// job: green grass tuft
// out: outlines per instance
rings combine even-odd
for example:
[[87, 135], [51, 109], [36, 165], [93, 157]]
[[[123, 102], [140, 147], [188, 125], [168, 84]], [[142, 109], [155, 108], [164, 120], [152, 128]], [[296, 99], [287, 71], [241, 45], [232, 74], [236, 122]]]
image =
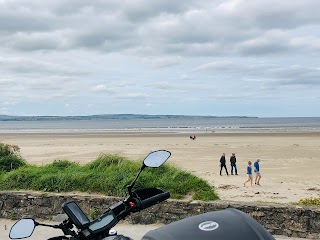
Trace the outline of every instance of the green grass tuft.
[[310, 206], [320, 206], [320, 198], [316, 198], [310, 197], [311, 198], [302, 199], [297, 202], [293, 203], [297, 205]]
[[48, 165], [49, 169], [51, 167], [61, 170], [62, 168], [62, 170], [70, 167], [79, 166], [79, 163], [71, 162], [67, 160], [54, 160], [54, 162], [53, 163]]
[[[42, 166], [37, 166], [24, 164], [15, 170], [9, 172], [0, 170], [0, 190], [32, 190], [50, 192], [69, 192], [73, 191], [101, 193], [111, 196], [127, 196], [126, 186], [131, 183], [141, 167], [141, 161], [130, 161], [123, 157], [116, 155], [100, 155], [96, 160], [85, 165], [82, 165], [64, 160], [57, 160], [50, 164]], [[157, 187], [170, 192], [172, 198], [181, 199], [189, 197], [192, 192], [192, 199], [208, 201], [219, 199], [213, 188], [205, 181], [187, 172], [179, 170], [178, 168], [168, 165], [164, 165], [157, 169], [151, 168], [146, 168], [142, 173], [136, 183], [135, 189], [151, 187]]]
[[2, 174], [1, 172], [8, 172], [17, 169], [22, 166], [26, 165], [26, 162], [22, 159], [18, 153], [19, 149], [17, 146], [0, 143], [0, 178]]

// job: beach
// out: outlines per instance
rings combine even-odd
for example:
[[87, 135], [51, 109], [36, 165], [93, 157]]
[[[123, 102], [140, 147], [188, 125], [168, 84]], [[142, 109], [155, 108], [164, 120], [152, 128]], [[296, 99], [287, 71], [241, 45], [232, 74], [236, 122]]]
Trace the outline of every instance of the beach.
[[[168, 162], [192, 173], [208, 181], [210, 185], [214, 186], [222, 200], [271, 202], [278, 203], [288, 203], [295, 202], [303, 198], [314, 197], [319, 197], [320, 191], [320, 177], [318, 173], [320, 166], [320, 133], [312, 132], [269, 133], [265, 132], [247, 133], [240, 132], [222, 133], [206, 133], [198, 134], [196, 140], [191, 140], [188, 134], [175, 133], [129, 132], [80, 131], [75, 132], [30, 132], [0, 133], [0, 142], [18, 145], [22, 156], [30, 163], [40, 165], [49, 163], [57, 159], [65, 159], [81, 163], [86, 163], [94, 160], [102, 153], [119, 154], [134, 160], [142, 160], [149, 152], [159, 149], [166, 149], [171, 151], [172, 155]], [[246, 168], [248, 160], [254, 162], [256, 158], [261, 158], [260, 165], [262, 178], [260, 186], [244, 187], [243, 182], [247, 179]], [[225, 172], [219, 176], [220, 166], [219, 160], [222, 153], [226, 153], [227, 167], [230, 174], [229, 159], [232, 153], [236, 154], [237, 160], [238, 176], [232, 175], [226, 176]]]

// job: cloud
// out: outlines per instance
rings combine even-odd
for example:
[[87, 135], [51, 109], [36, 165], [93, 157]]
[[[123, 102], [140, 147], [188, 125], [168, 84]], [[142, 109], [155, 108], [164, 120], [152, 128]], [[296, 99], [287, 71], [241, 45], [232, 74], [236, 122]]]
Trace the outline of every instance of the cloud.
[[[294, 29], [309, 24], [314, 24], [319, 22], [320, 18], [316, 12], [320, 5], [319, 1], [313, 0], [308, 0], [303, 2], [297, 1], [294, 2], [290, 1], [283, 1], [279, 2], [275, 0], [267, 1], [256, 1], [234, 0], [225, 1], [220, 4], [218, 8], [221, 12], [229, 17], [233, 16], [235, 18], [241, 23], [245, 22], [263, 30], [272, 29]], [[240, 19], [241, 15], [243, 19]]]
[[31, 9], [26, 0], [23, 4], [19, 4], [19, 1], [2, 1], [0, 4], [0, 31], [9, 33], [12, 32], [19, 32], [42, 31], [46, 31], [51, 29], [51, 24], [53, 19], [45, 8], [42, 8], [41, 11], [35, 11], [37, 12], [36, 16], [34, 9]]
[[[67, 5], [62, 1], [56, 1], [52, 3], [44, 3], [30, 0], [22, 4], [18, 0], [2, 2], [2, 7], [0, 11], [0, 31], [8, 33], [0, 38], [1, 45], [11, 49], [26, 51], [49, 50], [57, 50], [62, 51], [69, 49], [85, 48], [105, 52], [112, 52], [119, 51], [140, 54], [187, 55], [206, 56], [210, 54], [238, 54], [251, 55], [271, 53], [280, 53], [288, 50], [285, 42], [296, 41], [295, 29], [318, 24], [320, 20], [317, 10], [320, 6], [319, 2], [315, 0], [307, 0], [303, 2], [281, 1], [260, 1], [256, 2], [239, 0], [219, 1], [192, 1], [174, 2], [167, 0], [163, 1], [157, 0], [152, 2], [144, 0], [125, 1], [125, 4], [115, 1], [70, 1]], [[263, 33], [276, 31], [286, 33], [281, 37], [271, 36]], [[296, 44], [292, 51], [301, 49], [302, 45]]]
[[120, 99], [131, 100], [129, 99], [136, 100], [144, 100], [148, 98], [149, 96], [148, 94], [142, 93], [136, 92], [138, 93], [129, 93], [122, 95], [121, 95], [116, 98]]
[[1, 41], [5, 47], [23, 51], [26, 51], [51, 50], [62, 49], [67, 48], [66, 43], [67, 39], [64, 39], [62, 33], [53, 32], [53, 33], [44, 32], [28, 33], [18, 32], [14, 34], [3, 39]]
[[106, 86], [107, 85], [101, 84], [99, 85], [97, 85], [92, 88], [93, 93], [94, 92], [101, 93], [115, 93], [115, 90], [111, 88]]
[[147, 86], [157, 89], [165, 90], [172, 89], [172, 86], [170, 86], [169, 82], [165, 81], [160, 81], [162, 82], [157, 82], [147, 85]]
[[96, 93], [104, 93], [115, 94], [115, 93], [123, 91], [123, 89], [128, 88], [132, 88], [136, 86], [136, 83], [131, 82], [127, 81], [112, 81], [108, 80], [110, 81], [103, 81], [103, 83], [100, 83], [92, 87], [91, 86], [91, 91], [95, 92]]
[[12, 86], [14, 84], [15, 84], [16, 81], [12, 79], [0, 78], [0, 85], [1, 87], [5, 87]]
[[93, 105], [90, 111], [105, 111], [104, 105], [106, 101], [114, 103], [110, 110], [127, 112], [143, 102], [142, 110], [146, 107], [144, 99], [155, 108], [165, 112], [168, 105], [172, 106], [172, 111], [195, 111], [199, 108], [182, 107], [184, 102], [208, 105], [223, 101], [225, 95], [237, 110], [240, 98], [264, 100], [258, 97], [263, 95], [266, 103], [271, 95], [296, 102], [295, 97], [303, 91], [308, 95], [314, 95], [319, 88], [320, 15], [318, 13], [320, 2], [316, 0], [290, 1], [263, 0], [259, 1], [233, 0], [174, 1], [164, 0], [87, 1], [83, 0], [57, 1], [15, 0], [1, 0], [0, 5], [0, 102], [33, 102], [30, 110], [19, 104], [15, 105], [17, 111], [29, 111], [34, 113], [43, 101], [50, 101], [56, 112], [61, 111], [57, 106], [64, 106], [60, 101], [68, 100], [68, 113], [81, 111], [79, 106]]
[[193, 71], [204, 72], [209, 72], [217, 74], [222, 74], [229, 78], [238, 78], [244, 79], [250, 81], [263, 82], [274, 86], [287, 85], [320, 85], [320, 67], [312, 67], [297, 65], [285, 65], [281, 66], [272, 64], [241, 64], [232, 62], [224, 61], [218, 62], [211, 62], [197, 67]]
[[50, 62], [38, 60], [30, 58], [20, 57], [14, 57], [8, 58], [0, 57], [0, 63], [1, 67], [0, 72], [3, 73], [23, 74], [25, 77], [25, 74], [30, 75], [28, 74], [37, 75], [62, 76], [74, 76], [85, 75], [89, 73], [85, 71], [80, 69], [74, 69], [73, 67], [67, 66], [61, 64]]
[[294, 48], [284, 40], [289, 39], [291, 38], [282, 32], [276, 31], [270, 31], [272, 32], [267, 32], [262, 35], [259, 36], [251, 39], [246, 40], [238, 44], [236, 51], [244, 55], [261, 55], [278, 54], [282, 52], [288, 52]]
[[289, 43], [293, 48], [298, 49], [304, 50], [302, 53], [307, 51], [313, 54], [318, 54], [318, 53], [320, 50], [320, 37], [314, 36], [310, 36], [301, 36], [292, 38]]
[[204, 64], [195, 68], [194, 71], [232, 71], [232, 70], [240, 68], [241, 67], [237, 65], [230, 61], [214, 61], [216, 62], [212, 62]]
[[136, 83], [127, 81], [121, 81], [117, 83], [116, 82], [115, 87], [120, 87], [118, 88], [125, 87], [131, 87], [136, 86]]
[[174, 56], [172, 57], [151, 58], [147, 58], [143, 60], [143, 63], [150, 65], [154, 68], [162, 68], [176, 65], [181, 63], [182, 62], [182, 58], [179, 56]]

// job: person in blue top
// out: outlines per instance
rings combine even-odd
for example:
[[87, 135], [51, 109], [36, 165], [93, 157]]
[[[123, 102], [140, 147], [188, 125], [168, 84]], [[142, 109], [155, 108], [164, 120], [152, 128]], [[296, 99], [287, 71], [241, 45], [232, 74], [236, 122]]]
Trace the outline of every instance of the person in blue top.
[[258, 185], [260, 185], [261, 174], [260, 173], [260, 167], [259, 165], [260, 159], [257, 159], [254, 164], [254, 171], [256, 176], [255, 180], [255, 184]]
[[248, 178], [246, 182], [244, 182], [244, 188], [246, 185], [246, 183], [251, 182], [251, 186], [252, 188], [253, 180], [252, 174], [252, 170], [251, 163], [252, 165], [251, 161], [248, 161], [247, 172]]

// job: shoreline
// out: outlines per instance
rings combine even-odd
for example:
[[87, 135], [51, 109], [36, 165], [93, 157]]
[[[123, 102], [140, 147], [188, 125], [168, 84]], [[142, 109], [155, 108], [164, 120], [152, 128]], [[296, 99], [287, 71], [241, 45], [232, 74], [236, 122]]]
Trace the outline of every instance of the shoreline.
[[71, 136], [71, 137], [80, 135], [85, 136], [92, 136], [103, 137], [107, 136], [120, 137], [125, 136], [134, 137], [157, 136], [161, 137], [164, 136], [170, 137], [171, 136], [189, 136], [195, 134], [197, 136], [206, 137], [219, 136], [217, 137], [228, 136], [259, 136], [257, 135], [266, 136], [320, 136], [320, 131], [257, 131], [237, 131], [205, 132], [170, 132], [163, 132], [157, 131], [153, 132], [149, 131], [119, 131], [97, 130], [93, 130], [84, 130], [70, 131], [68, 130], [60, 132], [58, 131], [46, 131], [48, 130], [40, 131], [20, 131], [6, 132], [0, 131], [0, 139], [12, 136], [21, 136], [25, 135], [40, 136], [48, 136], [49, 133], [52, 136]]

